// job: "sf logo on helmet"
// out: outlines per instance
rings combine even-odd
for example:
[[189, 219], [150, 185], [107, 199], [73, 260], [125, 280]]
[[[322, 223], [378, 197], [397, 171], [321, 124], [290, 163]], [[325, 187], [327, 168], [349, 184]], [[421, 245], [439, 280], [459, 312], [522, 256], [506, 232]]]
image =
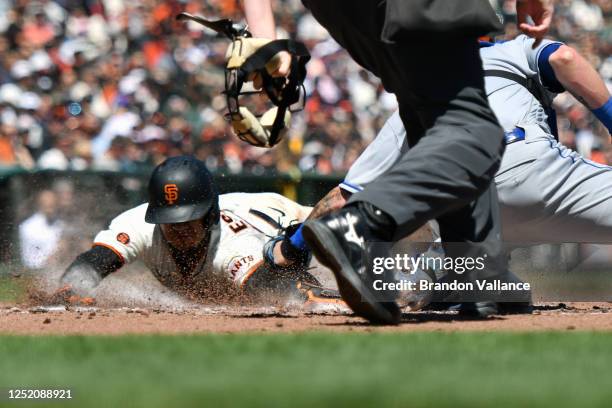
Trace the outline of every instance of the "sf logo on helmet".
[[175, 203], [178, 199], [178, 195], [179, 193], [178, 188], [176, 184], [166, 184], [164, 187], [165, 199], [168, 205], [171, 205]]

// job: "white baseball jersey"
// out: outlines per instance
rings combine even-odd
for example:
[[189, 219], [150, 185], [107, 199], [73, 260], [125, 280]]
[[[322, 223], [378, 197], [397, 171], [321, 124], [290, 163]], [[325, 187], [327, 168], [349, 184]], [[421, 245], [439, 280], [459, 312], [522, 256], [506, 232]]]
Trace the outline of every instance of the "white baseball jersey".
[[189, 277], [181, 275], [158, 225], [145, 223], [146, 203], [126, 211], [113, 219], [108, 229], [98, 233], [94, 240], [94, 244], [109, 248], [122, 259], [124, 264], [138, 260], [142, 261], [163, 284], [170, 287], [179, 287], [187, 281], [191, 284], [214, 278], [233, 281], [237, 286], [242, 286], [253, 273], [263, 262], [263, 247], [270, 237], [278, 234], [280, 228], [286, 227], [295, 222], [301, 222], [310, 214], [311, 208], [302, 206], [278, 194], [270, 193], [249, 194], [245, 193], [233, 193], [219, 196], [220, 218], [219, 229], [213, 232], [207, 254], [196, 263]]
[[[549, 133], [551, 133], [544, 110], [540, 102], [523, 86], [505, 78], [486, 76], [485, 81], [485, 86], [489, 102], [499, 121], [505, 131], [511, 131], [518, 125], [526, 125], [537, 124]], [[515, 40], [495, 44], [494, 46], [481, 48], [480, 53], [483, 63], [484, 70], [499, 70], [517, 74], [523, 77], [532, 78], [542, 83], [538, 62], [539, 55], [548, 45], [558, 42], [543, 40], [534, 50], [533, 46], [535, 39], [520, 34]], [[552, 100], [556, 94], [548, 93], [548, 97]]]

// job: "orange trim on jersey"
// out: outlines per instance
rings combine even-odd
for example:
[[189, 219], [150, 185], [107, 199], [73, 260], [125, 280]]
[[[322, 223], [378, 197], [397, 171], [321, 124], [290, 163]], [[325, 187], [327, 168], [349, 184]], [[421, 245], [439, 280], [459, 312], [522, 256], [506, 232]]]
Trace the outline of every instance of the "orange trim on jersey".
[[113, 252], [118, 256], [122, 264], [124, 264], [126, 263], [124, 258], [122, 254], [116, 249], [110, 245], [103, 243], [94, 242], [92, 246], [92, 248], [96, 246], [101, 246], [111, 250]]
[[264, 260], [261, 260], [251, 267], [247, 272], [241, 284], [240, 285], [241, 288], [243, 288], [245, 284], [248, 280], [255, 272], [264, 262]]

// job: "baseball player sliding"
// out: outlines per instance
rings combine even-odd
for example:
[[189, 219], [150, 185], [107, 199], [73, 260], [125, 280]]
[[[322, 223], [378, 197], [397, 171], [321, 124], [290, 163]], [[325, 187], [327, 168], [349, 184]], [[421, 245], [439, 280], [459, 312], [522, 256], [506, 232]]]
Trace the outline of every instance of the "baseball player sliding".
[[[218, 195], [212, 177], [202, 162], [190, 156], [169, 158], [154, 170], [149, 183], [149, 202], [124, 212], [112, 220], [108, 229], [97, 233], [91, 249], [79, 255], [60, 278], [64, 287], [59, 293], [62, 299], [74, 302], [91, 295], [100, 281], [126, 264], [140, 259], [160, 282], [171, 289], [206, 300], [209, 294], [227, 294], [236, 288], [249, 294], [264, 288], [295, 290], [299, 281], [300, 293], [307, 300], [316, 302], [320, 293], [329, 293], [329, 291], [318, 291], [316, 279], [305, 271], [311, 257], [304, 256], [290, 268], [271, 267], [274, 262], [264, 259], [264, 244], [281, 229], [304, 220], [311, 210], [277, 194], [269, 193], [248, 194], [242, 193]], [[333, 296], [326, 303], [335, 301]]]
[[[501, 208], [503, 241], [517, 243], [612, 242], [612, 168], [587, 160], [557, 141], [554, 111], [550, 108], [552, 100], [557, 94], [568, 91], [592, 111], [612, 134], [612, 99], [606, 85], [592, 66], [572, 48], [559, 42], [545, 40], [534, 46], [535, 40], [522, 35], [513, 40], [501, 43], [481, 43], [480, 54], [484, 64], [486, 90], [489, 102], [505, 131], [506, 149], [501, 166], [495, 177]], [[405, 129], [397, 112], [386, 123], [376, 138], [355, 162], [339, 187], [334, 189], [314, 207], [310, 217], [318, 217], [343, 206], [349, 195], [359, 191], [389, 169], [402, 152], [408, 149]], [[282, 265], [291, 264], [291, 252], [306, 247], [299, 227], [291, 237], [276, 238], [274, 253]]]

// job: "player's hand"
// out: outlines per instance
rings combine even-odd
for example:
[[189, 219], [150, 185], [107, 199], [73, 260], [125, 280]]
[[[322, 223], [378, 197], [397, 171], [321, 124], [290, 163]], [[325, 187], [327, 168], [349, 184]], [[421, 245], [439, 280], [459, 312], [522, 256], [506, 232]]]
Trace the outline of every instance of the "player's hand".
[[[517, 22], [520, 30], [527, 35], [536, 39], [533, 47], [536, 48], [549, 30], [554, 12], [554, 0], [517, 0]], [[528, 16], [530, 16], [535, 24], [532, 25], [527, 22]]]
[[[269, 72], [272, 77], [288, 77], [290, 73], [291, 69], [291, 63], [292, 59], [290, 54], [286, 51], [282, 51], [277, 54], [267, 66]], [[260, 74], [255, 73], [249, 79], [253, 81], [254, 88], [260, 90], [263, 86], [263, 80]]]
[[83, 297], [76, 294], [70, 285], [65, 285], [59, 289], [54, 292], [50, 297], [49, 302], [53, 304], [57, 304], [69, 306], [91, 306], [95, 304], [95, 299], [92, 297]]
[[281, 250], [282, 241], [279, 241], [274, 244], [273, 254], [274, 258], [274, 263], [276, 266], [285, 267], [291, 266], [294, 262], [294, 261], [289, 260], [284, 257]]

